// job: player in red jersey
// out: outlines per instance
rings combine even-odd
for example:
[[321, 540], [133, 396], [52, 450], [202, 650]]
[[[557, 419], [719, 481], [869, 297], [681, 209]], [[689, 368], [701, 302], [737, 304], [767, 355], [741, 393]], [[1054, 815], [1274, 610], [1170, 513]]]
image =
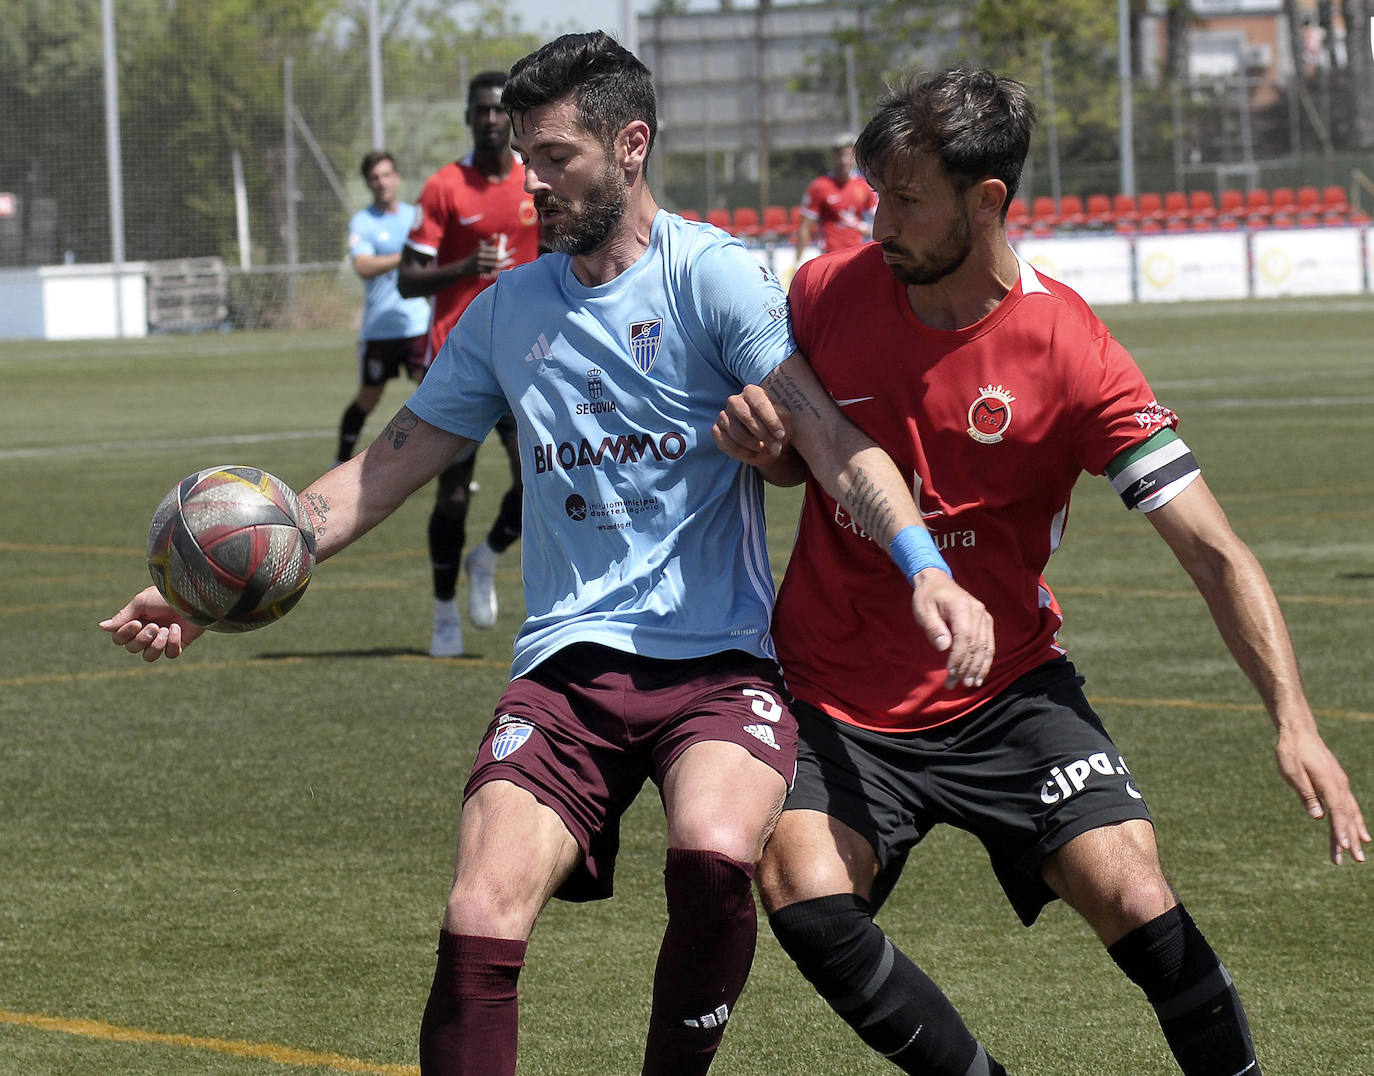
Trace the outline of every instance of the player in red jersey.
[[[506, 73], [494, 71], [480, 73], [469, 83], [466, 119], [475, 143], [471, 154], [438, 170], [426, 183], [417, 204], [417, 220], [408, 238], [399, 271], [398, 288], [404, 296], [432, 295], [434, 304], [427, 359], [432, 361], [471, 300], [494, 281], [498, 272], [534, 260], [539, 254], [538, 218], [531, 196], [524, 191], [524, 169], [510, 148], [511, 121], [499, 103]], [[434, 656], [456, 656], [464, 652], [460, 618], [455, 597], [460, 564], [467, 568], [469, 579], [469, 617], [478, 628], [491, 628], [499, 615], [493, 576], [498, 558], [520, 535], [522, 489], [514, 420], [507, 416], [496, 425], [510, 464], [511, 482], [486, 540], [463, 559], [471, 484], [476, 457], [475, 445], [440, 475], [435, 506], [429, 519], [428, 534], [435, 600], [434, 626], [430, 652]]]
[[862, 175], [856, 172], [852, 134], [838, 138], [832, 148], [832, 170], [813, 179], [804, 194], [795, 248], [797, 263], [801, 264], [805, 249], [819, 233], [822, 252], [833, 252], [862, 244], [870, 237], [871, 215], [877, 203], [877, 195]]
[[[842, 410], [912, 475], [923, 519], [960, 582], [993, 613], [997, 655], [980, 686], [949, 682], [935, 653], [916, 654], [888, 594], [890, 561], [809, 476], [798, 537], [776, 608], [774, 632], [800, 729], [799, 775], [760, 868], [759, 883], [774, 933], [808, 979], [868, 1044], [906, 1072], [952, 1076], [1003, 1074], [937, 987], [872, 921], [914, 846], [939, 822], [959, 826], [982, 839], [1007, 897], [1027, 926], [1057, 896], [1078, 911], [1153, 1006], [1173, 1055], [1188, 1076], [1257, 1076], [1259, 1070], [1241, 1001], [1226, 971], [1183, 907], [1160, 867], [1153, 824], [1135, 779], [1081, 692], [1081, 680], [1056, 641], [1060, 612], [1041, 574], [1064, 532], [1071, 489], [1081, 471], [1107, 475], [1126, 505], [1143, 511], [1203, 594], [1224, 640], [1261, 697], [1277, 730], [1277, 765], [1312, 817], [1329, 819], [1331, 860], [1362, 860], [1370, 836], [1344, 771], [1318, 733], [1276, 599], [1255, 557], [1233, 532], [1176, 429], [1177, 416], [1157, 403], [1136, 364], [1073, 290], [1036, 272], [1008, 245], [1003, 221], [1029, 146], [1034, 113], [1023, 86], [985, 71], [952, 70], [925, 82], [912, 80], [885, 98], [857, 143], [859, 163], [880, 192], [872, 245], [809, 262], [793, 279], [791, 309], [798, 345]], [[778, 481], [799, 481], [804, 473], [785, 445], [785, 422], [753, 387], [730, 400], [714, 432], [718, 445]]]

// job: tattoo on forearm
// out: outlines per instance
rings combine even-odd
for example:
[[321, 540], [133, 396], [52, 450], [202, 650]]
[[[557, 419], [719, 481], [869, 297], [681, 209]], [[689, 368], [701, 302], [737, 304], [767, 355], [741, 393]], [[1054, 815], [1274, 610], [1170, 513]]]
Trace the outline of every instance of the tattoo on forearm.
[[413, 431], [418, 427], [419, 419], [404, 406], [393, 418], [383, 430], [380, 439], [391, 442], [393, 449], [398, 451], [403, 448]]
[[305, 493], [302, 498], [303, 507], [312, 524], [317, 542], [323, 538], [326, 531], [327, 517], [331, 507], [328, 501], [321, 493]]
[[863, 531], [875, 540], [879, 540], [895, 527], [896, 515], [894, 508], [880, 487], [861, 470], [856, 475], [845, 492], [844, 501], [851, 516]]
[[777, 401], [794, 413], [805, 412], [816, 418], [822, 414], [817, 406], [795, 381], [779, 367], [774, 369], [763, 381], [761, 386]]

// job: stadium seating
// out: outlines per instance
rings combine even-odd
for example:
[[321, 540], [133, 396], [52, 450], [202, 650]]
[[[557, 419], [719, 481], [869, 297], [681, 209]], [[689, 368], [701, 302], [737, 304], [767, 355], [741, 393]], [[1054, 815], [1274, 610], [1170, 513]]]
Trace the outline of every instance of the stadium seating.
[[1053, 197], [1048, 196], [1037, 196], [1032, 199], [1030, 214], [1030, 223], [1033, 230], [1038, 227], [1043, 228], [1047, 227], [1052, 229], [1057, 221], [1057, 211]]
[[746, 237], [757, 237], [761, 231], [761, 218], [757, 209], [747, 206], [741, 206], [734, 209], [732, 216], [732, 225], [730, 230], [737, 236]]
[[1092, 226], [1104, 227], [1115, 223], [1115, 218], [1111, 198], [1104, 194], [1092, 194], [1087, 197], [1085, 208], [1088, 224]]
[[1211, 193], [1205, 190], [1195, 190], [1188, 195], [1188, 217], [1195, 224], [1202, 222], [1211, 222], [1217, 215], [1217, 205]]
[[1137, 223], [1140, 218], [1139, 207], [1133, 195], [1118, 193], [1113, 198], [1113, 210], [1115, 219], [1119, 222]]
[[1154, 222], [1162, 224], [1165, 217], [1163, 198], [1158, 192], [1142, 192], [1137, 199], [1139, 218], [1142, 224], [1146, 222]]
[[707, 210], [705, 218], [706, 222], [728, 232], [732, 231], [733, 223], [730, 211], [722, 208]]
[[1030, 218], [1028, 203], [1022, 198], [1013, 198], [1008, 206], [1007, 225], [1023, 230], [1030, 226]]
[[1083, 227], [1087, 222], [1087, 216], [1084, 204], [1081, 196], [1070, 194], [1063, 194], [1060, 199], [1058, 207], [1057, 227], [1070, 229]]
[[677, 209], [677, 214], [686, 220], [699, 221], [702, 219], [700, 211], [693, 209], [685, 209]]
[[1334, 185], [1329, 185], [1322, 188], [1321, 209], [1324, 216], [1331, 218], [1344, 218], [1350, 211], [1350, 205], [1348, 204], [1344, 188]]
[[1163, 196], [1162, 208], [1165, 221], [1181, 220], [1186, 223], [1190, 218], [1188, 195], [1184, 191], [1173, 190], [1166, 192]]
[[776, 205], [764, 206], [761, 224], [761, 232], [765, 237], [773, 239], [791, 238], [795, 232], [790, 220], [787, 207]]
[[1261, 222], [1272, 214], [1272, 207], [1268, 190], [1261, 188], [1254, 188], [1247, 191], [1245, 203], [1245, 212], [1248, 220], [1260, 220]]

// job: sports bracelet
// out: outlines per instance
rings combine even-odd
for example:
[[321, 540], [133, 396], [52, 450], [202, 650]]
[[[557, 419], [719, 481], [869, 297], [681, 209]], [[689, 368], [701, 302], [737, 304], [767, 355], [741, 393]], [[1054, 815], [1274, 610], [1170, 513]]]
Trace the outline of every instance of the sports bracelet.
[[913, 584], [916, 574], [927, 568], [937, 568], [952, 577], [952, 572], [938, 551], [928, 530], [921, 526], [911, 525], [898, 532], [891, 541], [889, 552], [892, 559]]

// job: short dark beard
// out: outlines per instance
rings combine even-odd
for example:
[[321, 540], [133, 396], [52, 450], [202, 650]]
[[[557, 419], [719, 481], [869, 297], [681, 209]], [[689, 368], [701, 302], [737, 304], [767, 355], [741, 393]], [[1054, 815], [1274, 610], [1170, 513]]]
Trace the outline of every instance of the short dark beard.
[[541, 241], [549, 250], [575, 256], [589, 255], [604, 244], [624, 217], [627, 210], [627, 191], [620, 171], [608, 162], [605, 169], [591, 184], [579, 205], [549, 194], [535, 198], [536, 209], [553, 209], [566, 215], [553, 224], [541, 222]]
[[[889, 264], [889, 269], [900, 282], [908, 286], [923, 286], [936, 283], [960, 268], [972, 251], [972, 231], [966, 216], [960, 214], [938, 247], [931, 253], [922, 265]], [[888, 248], [893, 254], [906, 255], [905, 251], [896, 246]]]

